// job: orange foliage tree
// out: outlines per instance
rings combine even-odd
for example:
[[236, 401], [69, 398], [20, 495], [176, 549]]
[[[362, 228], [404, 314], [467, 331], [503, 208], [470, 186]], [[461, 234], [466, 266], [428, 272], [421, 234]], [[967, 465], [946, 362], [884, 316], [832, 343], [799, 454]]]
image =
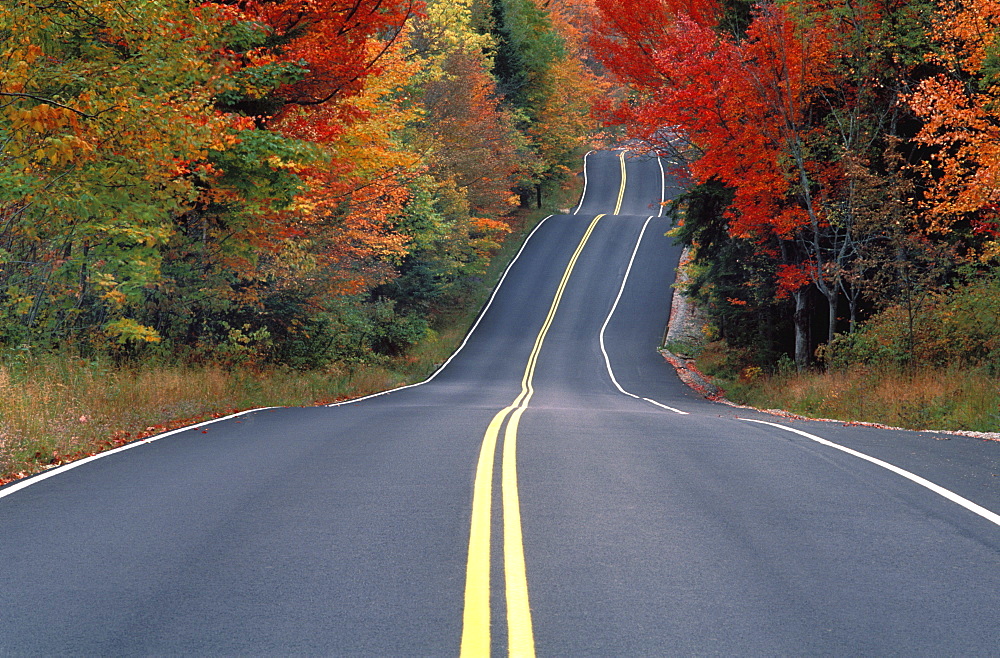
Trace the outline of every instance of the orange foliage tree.
[[[0, 95], [0, 343], [65, 344], [132, 355], [149, 343], [190, 358], [275, 358], [298, 366], [398, 351], [426, 331], [428, 312], [461, 296], [463, 282], [480, 273], [506, 231], [516, 183], [532, 173], [531, 138], [502, 103], [490, 70], [495, 48], [480, 1], [474, 0], [223, 0], [204, 2], [172, 0], [134, 5], [106, 0], [43, 3], [31, 1], [0, 4]], [[558, 114], [556, 101], [538, 111], [548, 136], [576, 145], [575, 127]], [[576, 74], [566, 66], [561, 79], [572, 83]]]
[[908, 100], [924, 124], [916, 140], [935, 150], [924, 172], [930, 187], [926, 207], [929, 212], [929, 229], [932, 234], [962, 240], [967, 246], [971, 257], [984, 261], [1000, 257], [1000, 115], [998, 78], [1000, 67], [997, 52], [1000, 29], [1000, 3], [990, 0], [969, 0], [962, 2], [941, 4], [932, 36], [939, 48], [930, 59], [942, 72], [924, 80]]

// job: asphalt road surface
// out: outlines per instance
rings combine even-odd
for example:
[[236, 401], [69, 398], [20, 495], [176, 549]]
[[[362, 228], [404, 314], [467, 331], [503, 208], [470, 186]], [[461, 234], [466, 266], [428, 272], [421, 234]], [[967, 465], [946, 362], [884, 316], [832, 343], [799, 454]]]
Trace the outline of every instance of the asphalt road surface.
[[664, 332], [678, 256], [658, 203], [678, 191], [655, 157], [596, 151], [586, 159], [586, 191], [573, 214], [549, 217], [528, 240], [463, 348], [429, 383], [334, 407], [260, 410], [196, 427], [0, 489], [0, 655], [477, 655], [622, 656], [685, 655], [999, 655], [1000, 638], [1000, 444], [968, 438], [779, 419], [706, 401], [684, 386], [655, 350]]

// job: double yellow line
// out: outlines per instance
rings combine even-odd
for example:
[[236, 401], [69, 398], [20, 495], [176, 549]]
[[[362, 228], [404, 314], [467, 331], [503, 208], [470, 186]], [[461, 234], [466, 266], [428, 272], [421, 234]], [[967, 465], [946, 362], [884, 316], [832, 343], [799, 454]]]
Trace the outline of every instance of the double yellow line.
[[626, 170], [625, 157], [628, 150], [623, 150], [619, 155], [621, 179], [620, 187], [615, 208], [612, 214], [617, 215], [620, 211], [626, 187]]
[[534, 393], [533, 380], [539, 354], [577, 260], [602, 215], [597, 215], [590, 224], [567, 265], [542, 327], [537, 336], [521, 380], [521, 391], [511, 404], [496, 414], [487, 428], [479, 457], [474, 487], [469, 549], [466, 579], [461, 656], [490, 656], [490, 568], [492, 488], [496, 446], [501, 428], [506, 420], [501, 469], [504, 564], [509, 654], [513, 656], [534, 656], [534, 641], [528, 594], [521, 527], [516, 465], [516, 441], [518, 424]]
[[[516, 446], [518, 424], [534, 393], [533, 380], [539, 354], [546, 335], [551, 325], [576, 262], [599, 221], [606, 215], [600, 214], [592, 220], [571, 257], [557, 289], [544, 322], [536, 338], [521, 381], [521, 391], [512, 403], [496, 414], [489, 424], [481, 447], [474, 484], [472, 511], [465, 591], [461, 653], [462, 657], [489, 656], [491, 648], [490, 580], [493, 476], [497, 441], [505, 422], [501, 469], [504, 568], [509, 656], [535, 656], [535, 648], [526, 574], [517, 483]], [[620, 155], [621, 165], [621, 185], [614, 213], [620, 211], [625, 187], [625, 152]]]

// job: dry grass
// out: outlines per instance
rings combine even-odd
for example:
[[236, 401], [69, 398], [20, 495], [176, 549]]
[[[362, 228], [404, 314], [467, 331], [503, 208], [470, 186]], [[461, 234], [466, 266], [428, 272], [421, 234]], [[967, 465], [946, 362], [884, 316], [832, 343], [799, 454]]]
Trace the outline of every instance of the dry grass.
[[314, 372], [279, 370], [260, 372], [207, 367], [166, 366], [151, 364], [115, 368], [103, 363], [51, 355], [0, 367], [0, 482], [174, 427], [244, 409], [265, 406], [313, 404], [371, 392], [393, 384], [393, 377], [385, 369], [375, 368], [355, 374], [333, 370]]
[[0, 366], [0, 483], [176, 427], [246, 409], [273, 406], [299, 406], [326, 403], [372, 393], [422, 379], [453, 350], [465, 331], [456, 326], [441, 332], [389, 366], [348, 367], [339, 365], [315, 371], [230, 369], [214, 366], [167, 366], [149, 363], [113, 368], [109, 363], [46, 355]]
[[1000, 430], [1000, 379], [981, 369], [924, 369], [911, 372], [855, 366], [847, 369], [821, 373], [815, 372], [760, 377], [750, 382], [730, 382], [727, 390], [734, 401], [762, 408], [778, 408], [809, 416], [878, 423], [914, 429], [965, 430], [992, 432]]

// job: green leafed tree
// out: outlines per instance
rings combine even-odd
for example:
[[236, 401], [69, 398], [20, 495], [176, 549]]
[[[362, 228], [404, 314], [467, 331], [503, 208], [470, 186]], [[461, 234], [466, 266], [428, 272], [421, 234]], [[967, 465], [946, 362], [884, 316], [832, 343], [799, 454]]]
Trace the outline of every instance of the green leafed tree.
[[157, 333], [134, 319], [149, 289], [160, 281], [161, 247], [171, 238], [173, 215], [186, 209], [198, 194], [190, 167], [231, 146], [229, 119], [211, 110], [219, 90], [219, 70], [212, 60], [213, 45], [219, 38], [220, 24], [193, 15], [189, 3], [179, 0], [150, 3], [111, 3], [94, 0], [4, 3], [0, 8], [0, 223], [0, 307], [3, 341], [57, 340], [82, 329], [114, 341], [157, 341]]
[[[588, 137], [591, 101], [598, 88], [594, 74], [582, 64], [582, 53], [572, 51], [550, 12], [547, 4], [529, 0], [492, 0], [492, 31], [497, 46], [493, 69], [499, 90], [518, 118], [518, 126], [528, 139], [529, 151], [533, 162], [531, 175], [522, 180], [521, 193], [525, 201], [534, 193], [540, 206], [543, 188], [562, 179], [568, 172], [578, 150]], [[564, 31], [570, 26], [562, 25]]]

